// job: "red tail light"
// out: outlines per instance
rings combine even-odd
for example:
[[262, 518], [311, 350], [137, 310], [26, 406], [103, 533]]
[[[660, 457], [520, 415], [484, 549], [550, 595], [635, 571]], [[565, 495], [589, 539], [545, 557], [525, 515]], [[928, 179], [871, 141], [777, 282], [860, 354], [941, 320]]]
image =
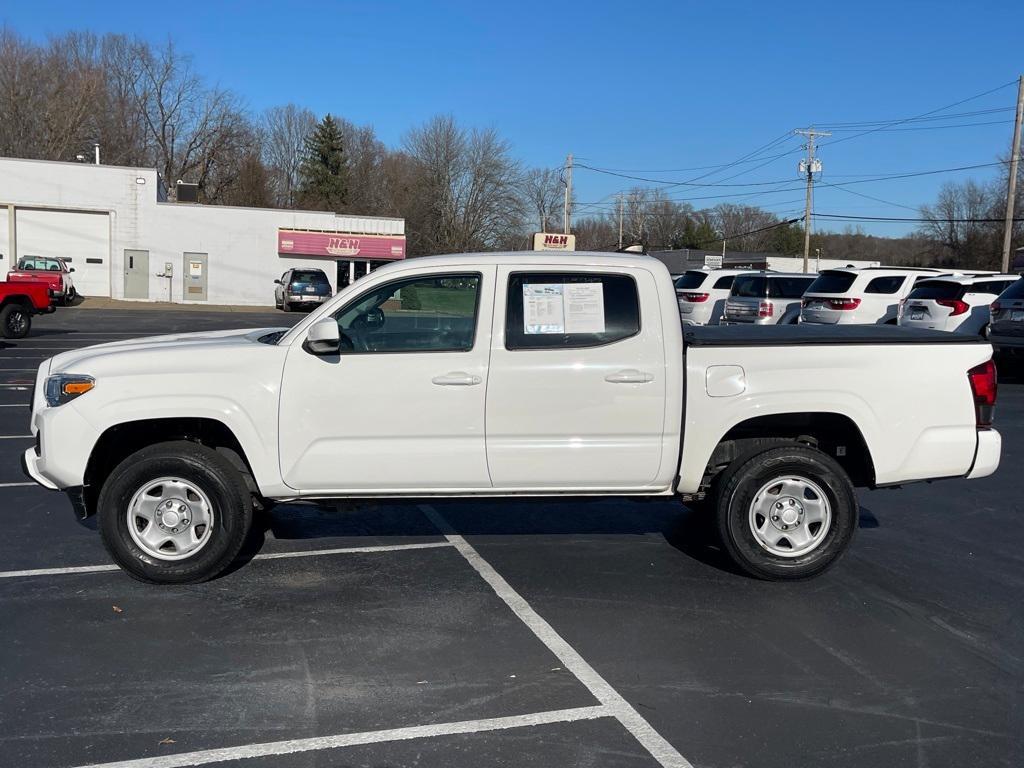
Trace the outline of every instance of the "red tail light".
[[997, 300], [990, 305], [990, 310], [993, 315], [1001, 311], [1001, 306], [998, 300]]
[[684, 300], [689, 302], [693, 302], [697, 303], [706, 301], [709, 297], [709, 294], [705, 293], [683, 293], [681, 295]]
[[768, 301], [761, 301], [759, 305], [758, 314], [758, 318], [763, 318], [772, 317], [774, 313], [774, 306], [772, 302]]
[[954, 316], [966, 313], [969, 309], [969, 305], [958, 299], [937, 299], [936, 303], [941, 306], [948, 307], [952, 309], [950, 316]]
[[994, 363], [991, 359], [971, 369], [967, 373], [975, 403], [976, 417], [976, 424], [980, 427], [989, 427], [993, 424], [994, 411], [997, 395], [997, 371]]
[[844, 299], [828, 299], [826, 302], [829, 308], [836, 310], [853, 310], [860, 306], [861, 300], [860, 298], [846, 298]]

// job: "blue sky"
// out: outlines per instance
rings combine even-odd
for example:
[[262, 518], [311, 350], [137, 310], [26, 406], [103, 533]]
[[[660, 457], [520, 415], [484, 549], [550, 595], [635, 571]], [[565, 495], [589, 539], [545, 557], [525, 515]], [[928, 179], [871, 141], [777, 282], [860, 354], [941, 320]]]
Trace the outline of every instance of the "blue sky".
[[[728, 163], [800, 126], [913, 117], [1011, 82], [1024, 71], [1023, 2], [751, 3], [685, 2], [366, 2], [65, 3], [37, 0], [0, 6], [0, 21], [35, 40], [70, 29], [132, 33], [158, 43], [172, 37], [206, 77], [241, 94], [253, 111], [289, 101], [372, 125], [386, 144], [397, 145], [408, 128], [438, 113], [453, 113], [462, 124], [497, 127], [524, 163], [558, 167], [568, 152], [595, 167], [641, 170], [635, 176], [688, 181], [705, 171], [647, 172]], [[1015, 88], [1010, 86], [948, 111], [1006, 110], [934, 123], [910, 123], [822, 147], [824, 182], [988, 163], [1009, 152]], [[996, 168], [859, 184], [849, 189], [913, 208], [933, 199], [943, 180], [994, 177]], [[783, 188], [796, 189], [797, 151], [774, 160], [739, 165], [699, 181], [734, 183], [780, 181]], [[912, 211], [835, 188], [818, 187], [815, 211], [868, 216], [915, 216]], [[599, 202], [634, 181], [580, 169], [575, 176], [578, 201]], [[799, 190], [733, 198], [783, 213], [802, 214], [802, 194]], [[748, 187], [676, 187], [667, 191], [676, 199], [776, 189], [765, 184]], [[910, 224], [869, 224], [866, 231], [898, 235]], [[765, 158], [800, 146], [792, 137], [760, 155]], [[923, 126], [986, 122], [996, 124], [920, 130]], [[856, 134], [850, 130], [835, 133], [832, 141]], [[700, 208], [718, 199], [692, 200]]]

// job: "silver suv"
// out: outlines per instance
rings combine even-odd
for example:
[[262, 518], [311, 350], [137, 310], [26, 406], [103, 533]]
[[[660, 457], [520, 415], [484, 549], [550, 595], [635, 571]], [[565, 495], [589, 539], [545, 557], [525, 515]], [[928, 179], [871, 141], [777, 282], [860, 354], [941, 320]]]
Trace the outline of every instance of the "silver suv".
[[749, 324], [791, 324], [799, 321], [802, 295], [815, 279], [815, 275], [763, 271], [744, 273], [735, 277], [722, 319], [722, 325]]

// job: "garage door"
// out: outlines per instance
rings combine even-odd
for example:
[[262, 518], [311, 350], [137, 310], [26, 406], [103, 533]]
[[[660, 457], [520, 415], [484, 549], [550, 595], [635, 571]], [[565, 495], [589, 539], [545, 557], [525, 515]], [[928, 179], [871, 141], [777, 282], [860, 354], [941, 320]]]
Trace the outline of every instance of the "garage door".
[[78, 293], [87, 296], [110, 296], [110, 231], [108, 214], [26, 209], [18, 209], [16, 213], [16, 230], [18, 257], [38, 256], [65, 258], [75, 270], [73, 281]]

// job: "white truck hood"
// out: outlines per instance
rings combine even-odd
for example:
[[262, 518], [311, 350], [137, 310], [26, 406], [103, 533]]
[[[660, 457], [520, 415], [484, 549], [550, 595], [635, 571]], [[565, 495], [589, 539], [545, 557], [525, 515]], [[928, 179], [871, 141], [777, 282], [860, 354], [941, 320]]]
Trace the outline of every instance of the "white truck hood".
[[232, 349], [249, 348], [261, 337], [268, 334], [288, 330], [287, 328], [263, 328], [187, 333], [138, 338], [95, 345], [59, 354], [50, 359], [49, 373], [70, 372], [89, 373], [87, 369], [98, 363], [112, 362], [111, 358], [127, 353], [157, 353], [151, 357], [152, 363], [171, 362], [172, 356], [175, 364], [198, 352], [220, 351], [229, 356]]

